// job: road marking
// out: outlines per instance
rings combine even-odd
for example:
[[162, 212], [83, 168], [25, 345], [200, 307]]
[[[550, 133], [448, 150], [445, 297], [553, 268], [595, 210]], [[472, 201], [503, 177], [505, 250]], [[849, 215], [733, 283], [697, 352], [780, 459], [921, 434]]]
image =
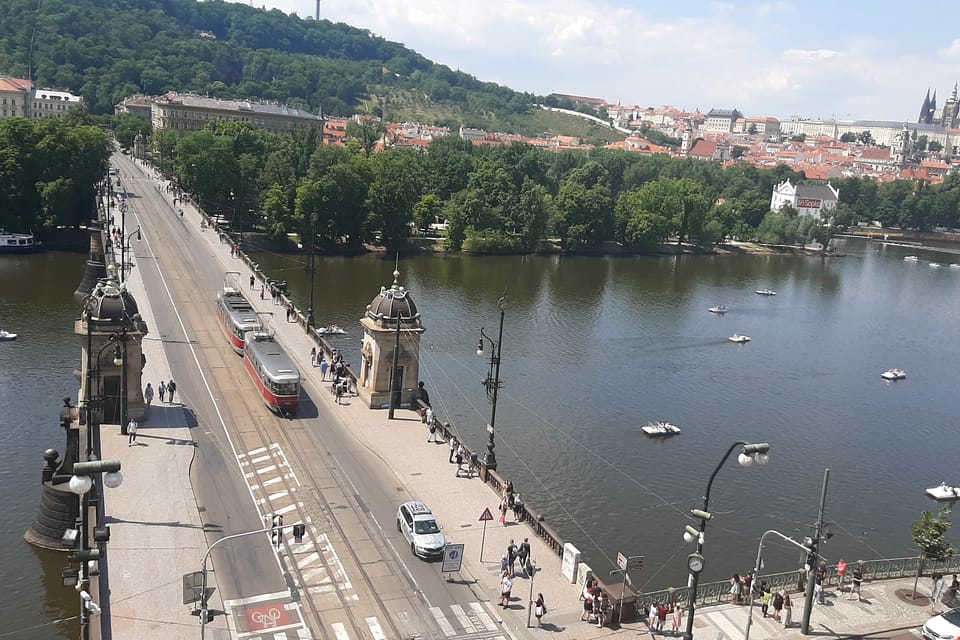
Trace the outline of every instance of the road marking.
[[270, 465], [266, 467], [256, 469], [256, 473], [260, 475], [274, 471], [277, 469], [277, 465]]
[[274, 593], [262, 594], [245, 598], [227, 600], [223, 601], [224, 606], [231, 608], [273, 600], [286, 599], [290, 597], [289, 591], [283, 591]]
[[446, 637], [452, 637], [456, 635], [456, 632], [439, 607], [430, 607], [430, 611], [437, 623]]
[[463, 628], [468, 633], [473, 633], [477, 631], [470, 618], [459, 604], [449, 606]]
[[288, 496], [289, 492], [285, 491], [281, 491], [276, 493], [270, 494], [267, 499], [271, 501], [277, 500], [284, 497]]
[[498, 629], [497, 625], [493, 620], [480, 602], [471, 602], [470, 605], [477, 617], [485, 628], [490, 631], [494, 631]]
[[348, 634], [344, 624], [339, 622], [336, 622], [331, 625], [333, 629], [335, 636], [338, 640], [350, 640], [350, 636]]
[[260, 457], [252, 458], [250, 461], [251, 464], [258, 464], [261, 462], [267, 461], [271, 460], [272, 456], [268, 454], [269, 455], [258, 456]]
[[365, 619], [365, 620], [373, 636], [374, 640], [386, 640], [386, 636], [383, 631], [376, 617], [369, 617]]
[[296, 564], [298, 569], [303, 569], [307, 566], [312, 563], [316, 560], [320, 558], [320, 554], [317, 552], [313, 552], [301, 559], [298, 559]]
[[273, 514], [280, 515], [285, 515], [285, 514], [295, 510], [298, 508], [298, 504], [290, 504], [290, 505], [274, 510]]

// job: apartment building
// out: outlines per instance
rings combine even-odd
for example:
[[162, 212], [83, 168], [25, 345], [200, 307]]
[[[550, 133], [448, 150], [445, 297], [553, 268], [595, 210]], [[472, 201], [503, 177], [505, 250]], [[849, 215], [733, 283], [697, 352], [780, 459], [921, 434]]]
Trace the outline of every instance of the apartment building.
[[25, 117], [35, 120], [46, 117], [65, 117], [70, 107], [82, 102], [82, 98], [68, 92], [49, 89], [34, 89], [31, 80], [0, 76], [0, 118], [15, 117]]

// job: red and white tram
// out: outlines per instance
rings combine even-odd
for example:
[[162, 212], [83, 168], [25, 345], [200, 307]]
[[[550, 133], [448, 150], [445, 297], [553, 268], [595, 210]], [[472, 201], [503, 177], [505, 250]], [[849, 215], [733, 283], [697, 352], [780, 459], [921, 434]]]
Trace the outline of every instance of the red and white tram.
[[300, 375], [296, 366], [272, 334], [262, 331], [247, 331], [244, 341], [244, 363], [254, 381], [265, 404], [274, 411], [281, 414], [295, 414], [298, 408], [300, 397]]
[[244, 351], [244, 336], [248, 331], [262, 331], [262, 324], [259, 316], [244, 296], [236, 287], [226, 285], [218, 292], [216, 300], [218, 318], [234, 350], [241, 355]]

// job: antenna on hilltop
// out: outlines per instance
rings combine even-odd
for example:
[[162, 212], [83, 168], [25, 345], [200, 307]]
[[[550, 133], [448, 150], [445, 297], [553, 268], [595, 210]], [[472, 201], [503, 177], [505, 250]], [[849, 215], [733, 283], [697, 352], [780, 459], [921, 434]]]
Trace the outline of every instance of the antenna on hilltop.
[[319, 22], [321, 7], [321, 0], [317, 0], [316, 3], [316, 7], [315, 20]]

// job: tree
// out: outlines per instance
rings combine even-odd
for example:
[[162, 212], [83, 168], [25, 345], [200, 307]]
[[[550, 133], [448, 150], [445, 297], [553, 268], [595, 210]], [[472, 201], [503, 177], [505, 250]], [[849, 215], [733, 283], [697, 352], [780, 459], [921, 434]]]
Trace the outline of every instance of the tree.
[[432, 194], [425, 194], [414, 207], [413, 214], [413, 220], [418, 230], [422, 232], [426, 230], [433, 223], [437, 221], [442, 211], [442, 203], [436, 195]]
[[790, 140], [796, 142], [804, 142], [806, 138], [806, 134], [804, 133], [800, 133], [790, 137]]
[[365, 155], [370, 156], [377, 143], [381, 141], [387, 130], [379, 120], [373, 120], [369, 118], [361, 118], [359, 122], [352, 120], [347, 126], [346, 132], [348, 137], [357, 140]]
[[949, 508], [942, 508], [937, 515], [924, 511], [920, 520], [914, 522], [911, 528], [912, 541], [921, 549], [912, 597], [916, 599], [916, 590], [918, 581], [923, 569], [924, 563], [927, 558], [937, 561], [943, 561], [951, 557], [955, 551], [954, 546], [945, 540], [945, 535], [952, 523], [948, 518], [951, 512]]
[[860, 143], [864, 145], [874, 145], [875, 143], [871, 133], [869, 130], [865, 130], [857, 135], [857, 138]]
[[388, 250], [396, 249], [405, 244], [409, 236], [414, 206], [421, 197], [420, 173], [413, 156], [406, 152], [387, 151], [373, 156], [373, 180], [369, 187], [366, 201], [370, 211], [370, 224], [372, 229], [378, 229], [381, 233], [381, 240]]
[[942, 151], [944, 146], [939, 142], [935, 140], [928, 143], [928, 147], [929, 151], [934, 153], [938, 153]]
[[857, 134], [848, 131], [842, 134], [839, 141], [846, 143], [851, 143], [856, 142], [857, 138]]

